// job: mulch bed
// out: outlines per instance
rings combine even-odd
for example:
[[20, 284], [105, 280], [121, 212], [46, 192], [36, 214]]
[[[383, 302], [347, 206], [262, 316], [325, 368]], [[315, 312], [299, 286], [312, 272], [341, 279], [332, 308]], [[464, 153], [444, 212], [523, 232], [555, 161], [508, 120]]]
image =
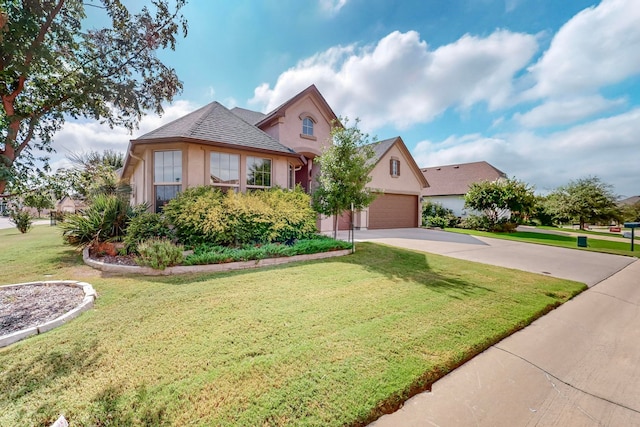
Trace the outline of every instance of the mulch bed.
[[84, 290], [79, 287], [53, 283], [42, 283], [9, 287], [0, 287], [0, 336], [37, 326], [57, 318], [80, 305], [84, 298]]

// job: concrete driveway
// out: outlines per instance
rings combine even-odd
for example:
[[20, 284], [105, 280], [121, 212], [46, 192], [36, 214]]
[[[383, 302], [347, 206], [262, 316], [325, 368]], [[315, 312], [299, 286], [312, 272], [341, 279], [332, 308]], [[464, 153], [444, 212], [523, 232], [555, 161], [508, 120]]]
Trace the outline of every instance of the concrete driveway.
[[[634, 259], [629, 257], [574, 250], [563, 248], [502, 240], [427, 229], [411, 228], [409, 229], [372, 230], [355, 231], [355, 240], [360, 241], [371, 241], [421, 251], [439, 254], [457, 258], [558, 277], [578, 281], [593, 286], [630, 264]], [[347, 233], [341, 231], [339, 237], [346, 239]]]
[[430, 391], [414, 396], [399, 410], [372, 423], [370, 427], [422, 426], [640, 426], [640, 261], [631, 258], [419, 229], [356, 231], [356, 240], [367, 240], [474, 261], [531, 271], [581, 281], [591, 285], [590, 289], [518, 332], [498, 343], [435, 383]]

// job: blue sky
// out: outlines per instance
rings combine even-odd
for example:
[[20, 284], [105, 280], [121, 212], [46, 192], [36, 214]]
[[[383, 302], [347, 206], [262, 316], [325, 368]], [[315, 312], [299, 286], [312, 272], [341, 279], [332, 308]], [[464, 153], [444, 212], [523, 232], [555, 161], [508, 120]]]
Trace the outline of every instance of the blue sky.
[[[509, 175], [532, 184], [543, 193], [578, 178], [597, 175], [622, 196], [640, 195], [640, 4], [637, 0], [402, 0], [291, 0], [263, 1], [253, 0], [215, 1], [193, 0], [182, 10], [189, 23], [188, 38], [180, 40], [175, 52], [162, 52], [163, 61], [176, 69], [185, 89], [162, 117], [146, 116], [133, 138], [214, 100], [230, 107], [238, 106], [265, 112], [314, 83], [338, 115], [361, 119], [361, 127], [380, 140], [400, 135], [421, 167], [486, 160]], [[124, 151], [131, 136], [121, 129], [110, 130], [91, 122], [69, 122], [54, 140], [60, 157], [69, 151], [111, 148]]]

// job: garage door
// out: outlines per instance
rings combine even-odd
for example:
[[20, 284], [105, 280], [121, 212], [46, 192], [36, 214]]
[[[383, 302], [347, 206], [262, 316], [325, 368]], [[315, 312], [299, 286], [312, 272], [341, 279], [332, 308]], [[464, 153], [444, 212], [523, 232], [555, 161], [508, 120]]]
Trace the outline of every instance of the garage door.
[[369, 224], [368, 228], [372, 229], [395, 228], [409, 228], [418, 226], [418, 196], [394, 194], [382, 194], [375, 199], [369, 208]]

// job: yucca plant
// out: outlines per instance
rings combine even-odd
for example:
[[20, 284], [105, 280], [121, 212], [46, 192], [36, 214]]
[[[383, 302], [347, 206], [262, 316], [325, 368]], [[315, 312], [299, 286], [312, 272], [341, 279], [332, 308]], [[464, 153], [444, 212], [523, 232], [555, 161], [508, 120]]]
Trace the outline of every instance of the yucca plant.
[[88, 208], [77, 214], [70, 214], [61, 225], [65, 242], [74, 246], [83, 247], [94, 242], [112, 242], [121, 241], [126, 232], [127, 225], [132, 218], [146, 210], [146, 206], [142, 205], [132, 208], [124, 196], [100, 194], [93, 197]]

